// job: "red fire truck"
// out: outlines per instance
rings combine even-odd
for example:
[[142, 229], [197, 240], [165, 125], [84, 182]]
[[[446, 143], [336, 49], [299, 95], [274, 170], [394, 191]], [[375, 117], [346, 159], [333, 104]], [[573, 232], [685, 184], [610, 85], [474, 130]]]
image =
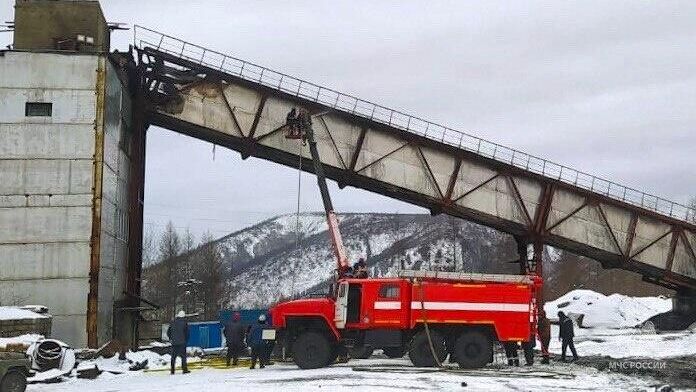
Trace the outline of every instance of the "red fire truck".
[[426, 367], [439, 365], [450, 355], [450, 362], [457, 362], [462, 368], [479, 368], [492, 361], [494, 342], [524, 342], [534, 338], [536, 321], [536, 292], [541, 288], [541, 279], [531, 275], [495, 275], [457, 272], [401, 271], [396, 278], [352, 278], [342, 242], [335, 213], [332, 206], [311, 128], [311, 118], [306, 111], [297, 115], [294, 110], [288, 116], [288, 137], [308, 141], [324, 205], [337, 264], [335, 279], [331, 290], [325, 297], [293, 300], [275, 305], [271, 310], [272, 323], [282, 344], [298, 366], [304, 369], [328, 366], [347, 348], [369, 353], [374, 348], [381, 348], [388, 357], [400, 357], [407, 353], [415, 366]]

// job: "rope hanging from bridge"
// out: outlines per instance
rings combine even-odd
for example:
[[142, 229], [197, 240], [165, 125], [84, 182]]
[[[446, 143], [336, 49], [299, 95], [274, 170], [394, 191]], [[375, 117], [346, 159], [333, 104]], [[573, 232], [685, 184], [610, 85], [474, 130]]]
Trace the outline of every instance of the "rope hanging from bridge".
[[[298, 143], [298, 154], [299, 158], [298, 169], [297, 195], [296, 216], [296, 251], [300, 260], [302, 259], [301, 236], [300, 210], [301, 200], [301, 187], [302, 165], [302, 143]], [[293, 268], [290, 296], [294, 296], [295, 283], [296, 281], [297, 268]]]

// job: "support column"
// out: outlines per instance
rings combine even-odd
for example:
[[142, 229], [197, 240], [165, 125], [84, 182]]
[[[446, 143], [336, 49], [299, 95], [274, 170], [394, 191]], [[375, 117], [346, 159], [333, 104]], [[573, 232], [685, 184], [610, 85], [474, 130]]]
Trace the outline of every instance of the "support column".
[[134, 63], [128, 64], [129, 87], [133, 95], [132, 121], [131, 158], [128, 195], [129, 213], [129, 232], [127, 274], [126, 286], [127, 302], [126, 307], [130, 311], [124, 312], [123, 316], [127, 316], [127, 320], [123, 325], [129, 327], [128, 333], [122, 332], [124, 336], [120, 336], [123, 343], [129, 343], [133, 349], [138, 349], [139, 327], [138, 323], [140, 316], [138, 309], [142, 306], [141, 299], [142, 246], [143, 234], [143, 210], [145, 166], [146, 131], [148, 127], [146, 119], [146, 101], [143, 89], [142, 76]]
[[518, 236], [514, 236], [517, 245], [518, 259], [520, 270], [520, 275], [525, 275], [529, 273], [530, 267], [530, 261], [528, 255], [528, 249], [529, 243], [527, 237]]
[[[542, 240], [537, 238], [532, 242], [533, 250], [533, 260], [534, 270], [532, 271], [537, 277], [543, 278], [543, 252], [544, 246]], [[537, 292], [537, 304], [539, 309], [543, 309], [544, 303], [544, 287], [543, 282], [541, 288]]]

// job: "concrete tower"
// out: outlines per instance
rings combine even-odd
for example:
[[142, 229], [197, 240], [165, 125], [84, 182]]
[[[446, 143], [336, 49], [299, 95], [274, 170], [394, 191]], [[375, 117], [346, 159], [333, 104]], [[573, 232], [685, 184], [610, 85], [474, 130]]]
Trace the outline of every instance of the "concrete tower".
[[5, 305], [45, 304], [53, 316], [52, 336], [79, 347], [99, 345], [114, 338], [128, 340], [133, 334], [133, 314], [126, 311], [129, 229], [128, 189], [131, 166], [131, 97], [125, 87], [128, 82], [109, 57], [109, 31], [98, 1], [17, 0], [15, 7], [15, 29], [13, 49], [0, 52], [0, 304]]

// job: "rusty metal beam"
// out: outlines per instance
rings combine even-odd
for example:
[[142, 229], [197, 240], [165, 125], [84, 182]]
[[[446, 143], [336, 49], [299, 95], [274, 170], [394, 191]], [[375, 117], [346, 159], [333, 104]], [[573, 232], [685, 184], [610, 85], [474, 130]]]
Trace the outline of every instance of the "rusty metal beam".
[[406, 142], [406, 143], [383, 156], [372, 162], [355, 171], [357, 173], [358, 173], [375, 164], [390, 156], [404, 148], [410, 145], [410, 142]]
[[335, 153], [336, 153], [343, 168], [347, 167], [340, 152], [326, 121], [324, 120], [323, 116], [318, 116], [319, 119], [323, 125], [328, 135], [334, 149]]
[[419, 156], [420, 160], [421, 160], [424, 167], [427, 171], [429, 175], [430, 181], [434, 184], [435, 188], [437, 191], [440, 198], [444, 198], [444, 195], [434, 175], [432, 170], [423, 153], [421, 148], [417, 146], [416, 150], [417, 149]]
[[693, 260], [696, 265], [696, 253], [686, 235], [686, 233], [683, 229], [681, 232], [682, 240], [687, 251], [689, 253]]
[[454, 169], [449, 179], [448, 185], [444, 199], [447, 202], [451, 202], [451, 198], [455, 187], [459, 172], [461, 168], [462, 162], [462, 158], [457, 156]]
[[545, 185], [540, 197], [534, 220], [533, 232], [536, 237], [543, 237], [545, 234], [548, 217], [550, 213], [554, 194], [555, 192], [555, 186], [552, 182]]
[[522, 212], [527, 222], [527, 225], [530, 231], [532, 230], [533, 223], [532, 219], [516, 184], [514, 181], [513, 177], [506, 173], [505, 177], [508, 183], [513, 191], [513, 195], [518, 206]]
[[681, 234], [681, 229], [676, 229], [672, 233], [667, 259], [665, 270], [666, 275], [672, 273], [672, 268], [678, 242], [678, 240]]
[[265, 105], [268, 95], [266, 94], [262, 94], [259, 104], [259, 106], [255, 114], [254, 121], [253, 119], [252, 125], [249, 131], [249, 136], [248, 134], [246, 138], [253, 139]]
[[673, 229], [666, 232], [642, 248], [641, 248], [636, 252], [628, 258], [633, 259], [638, 255], [649, 248], [656, 243], [664, 238], [668, 235], [673, 232], [674, 228], [671, 228]]
[[458, 197], [451, 201], [454, 203], [474, 192], [479, 189], [485, 186], [492, 181], [498, 178], [501, 174], [497, 173], [496, 174], [486, 180], [482, 183], [476, 186]]
[[234, 112], [233, 108], [230, 104], [228, 99], [224, 92], [224, 87], [223, 89], [222, 80], [215, 84], [217, 88], [223, 99], [223, 101], [235, 125], [239, 131], [241, 135], [244, 135], [244, 131], [238, 121]]
[[87, 344], [89, 348], [98, 348], [98, 307], [101, 237], [101, 220], [103, 189], [104, 145], [104, 117], [106, 88], [105, 87], [105, 59], [100, 59], [97, 71], [96, 92], [96, 108], [94, 129], [95, 147], [93, 159], [92, 210], [92, 220], [90, 242], [89, 290], [87, 298], [86, 330], [87, 334]]
[[580, 206], [575, 209], [570, 213], [546, 229], [545, 232], [549, 232], [558, 226], [577, 213], [581, 210], [589, 205], [589, 203], [588, 199], [585, 199], [585, 200]]
[[349, 168], [350, 172], [355, 172], [355, 168], [362, 148], [367, 131], [367, 127], [363, 126], [361, 129], [357, 142], [355, 150], [352, 155]]
[[597, 204], [597, 207], [600, 213], [600, 215], [606, 227], [609, 232], [612, 239], [617, 250], [622, 257], [624, 256], [623, 251], [614, 232], [611, 227], [604, 211], [600, 204]]
[[636, 233], [637, 226], [638, 220], [638, 214], [634, 213], [631, 217], [628, 228], [626, 241], [625, 248], [623, 252], [624, 257], [624, 261], [627, 261], [628, 255], [632, 254], [631, 253], [633, 243]]

